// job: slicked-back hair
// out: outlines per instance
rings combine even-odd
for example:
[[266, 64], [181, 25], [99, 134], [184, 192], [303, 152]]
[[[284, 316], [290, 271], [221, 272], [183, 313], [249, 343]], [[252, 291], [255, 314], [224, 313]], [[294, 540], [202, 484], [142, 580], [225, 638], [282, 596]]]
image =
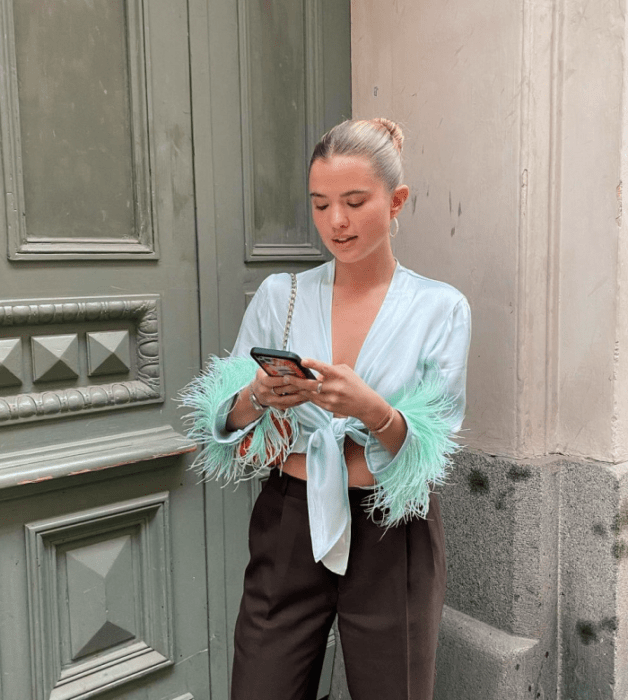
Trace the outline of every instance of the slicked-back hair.
[[404, 137], [400, 125], [383, 117], [369, 120], [347, 120], [335, 126], [324, 135], [315, 147], [309, 165], [309, 170], [317, 159], [328, 159], [335, 155], [364, 157], [369, 161], [376, 176], [381, 179], [390, 194], [403, 182], [403, 169], [401, 155]]

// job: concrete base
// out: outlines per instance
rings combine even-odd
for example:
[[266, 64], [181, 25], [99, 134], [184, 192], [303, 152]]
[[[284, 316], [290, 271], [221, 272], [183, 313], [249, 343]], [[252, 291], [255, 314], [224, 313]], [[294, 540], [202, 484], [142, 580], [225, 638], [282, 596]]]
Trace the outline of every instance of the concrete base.
[[439, 700], [476, 700], [483, 699], [526, 700], [537, 697], [537, 689], [540, 664], [539, 641], [511, 635], [446, 606], [442, 618], [437, 656], [437, 673], [434, 699]]

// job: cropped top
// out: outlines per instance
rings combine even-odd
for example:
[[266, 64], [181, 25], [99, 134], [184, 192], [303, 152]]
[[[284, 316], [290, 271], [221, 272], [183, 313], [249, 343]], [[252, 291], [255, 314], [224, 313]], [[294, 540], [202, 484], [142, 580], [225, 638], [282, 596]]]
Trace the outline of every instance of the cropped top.
[[[254, 377], [258, 367], [248, 354], [253, 346], [281, 348], [292, 285], [288, 273], [272, 274], [260, 285], [245, 314], [232, 354], [226, 358], [211, 357], [206, 370], [182, 392], [182, 403], [192, 409], [189, 435], [199, 443], [200, 450], [194, 464], [204, 476], [239, 480], [249, 478], [276, 458], [294, 451], [306, 453], [308, 511], [314, 558], [336, 573], [345, 574], [350, 551], [351, 514], [348, 496], [348, 475], [343, 450], [345, 435], [364, 447], [366, 463], [376, 482], [373, 489], [365, 492], [365, 508], [385, 526], [393, 526], [413, 516], [427, 517], [430, 489], [444, 482], [457, 443], [452, 439], [461, 426], [465, 407], [466, 368], [471, 326], [469, 306], [464, 296], [450, 285], [423, 277], [397, 263], [388, 291], [357, 357], [354, 371], [404, 416], [408, 434], [396, 455], [391, 454], [355, 417], [339, 418], [309, 402], [283, 412], [271, 408], [245, 429], [228, 432], [224, 424], [235, 397]], [[297, 293], [287, 350], [332, 364], [331, 313], [335, 265], [333, 261], [297, 274]]]

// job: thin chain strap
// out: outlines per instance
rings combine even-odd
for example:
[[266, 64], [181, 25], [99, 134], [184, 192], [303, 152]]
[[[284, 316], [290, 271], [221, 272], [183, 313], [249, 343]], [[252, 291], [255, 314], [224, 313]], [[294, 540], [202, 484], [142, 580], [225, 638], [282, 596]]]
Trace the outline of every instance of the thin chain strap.
[[297, 289], [297, 279], [295, 273], [291, 273], [291, 294], [289, 308], [284, 331], [283, 341], [283, 345], [282, 349], [286, 351], [288, 339], [296, 297]]

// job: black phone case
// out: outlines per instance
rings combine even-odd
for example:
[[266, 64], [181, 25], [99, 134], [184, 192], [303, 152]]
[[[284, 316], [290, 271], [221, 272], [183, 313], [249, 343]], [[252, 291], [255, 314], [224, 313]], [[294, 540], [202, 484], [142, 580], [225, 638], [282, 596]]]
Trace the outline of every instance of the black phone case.
[[[301, 359], [296, 353], [268, 348], [254, 347], [250, 352], [252, 358], [271, 376], [294, 375], [309, 379], [316, 379], [315, 375], [308, 368], [301, 366]], [[291, 365], [299, 371], [287, 371]], [[277, 370], [273, 372], [268, 369], [274, 365]]]

